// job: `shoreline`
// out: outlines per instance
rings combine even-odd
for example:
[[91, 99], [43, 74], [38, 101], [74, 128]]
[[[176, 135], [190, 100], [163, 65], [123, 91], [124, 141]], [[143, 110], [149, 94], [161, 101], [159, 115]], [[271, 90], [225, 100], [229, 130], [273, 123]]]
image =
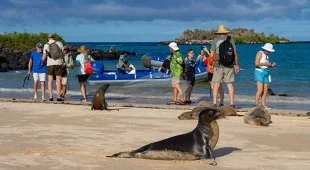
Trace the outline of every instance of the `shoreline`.
[[[108, 107], [111, 108], [124, 107], [131, 108], [135, 108], [156, 109], [162, 109], [183, 110], [191, 110], [195, 108], [198, 104], [199, 103], [192, 105], [175, 105], [153, 104], [137, 103], [119, 102], [108, 102]], [[47, 101], [44, 102], [40, 100], [25, 99], [19, 98], [0, 98], [0, 102], [4, 102], [11, 103], [9, 102], [18, 103], [32, 103], [49, 104], [53, 104], [74, 105], [80, 105], [87, 106], [91, 107], [91, 101], [84, 102], [76, 101], [69, 101], [59, 102], [55, 101], [51, 102]], [[272, 115], [284, 116], [299, 117], [309, 117], [310, 115], [310, 110], [306, 110], [286, 109], [272, 109], [268, 112]], [[235, 112], [244, 113], [248, 112], [251, 108], [245, 107], [243, 108], [237, 108]]]

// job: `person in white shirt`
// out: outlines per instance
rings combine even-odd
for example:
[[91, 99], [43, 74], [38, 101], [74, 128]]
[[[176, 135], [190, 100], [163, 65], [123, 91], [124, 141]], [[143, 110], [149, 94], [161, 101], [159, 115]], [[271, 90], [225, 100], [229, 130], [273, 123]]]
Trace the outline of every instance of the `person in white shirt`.
[[[43, 51], [42, 64], [45, 62], [47, 62], [47, 69], [48, 81], [48, 85], [49, 97], [50, 95], [49, 101], [53, 101], [53, 93], [52, 95], [53, 87], [53, 83], [54, 77], [56, 77], [57, 95], [57, 101], [62, 101], [64, 100], [60, 97], [61, 89], [61, 68], [63, 64], [63, 58], [62, 54], [63, 48], [63, 44], [60, 42], [55, 40], [55, 36], [53, 34], [49, 34], [48, 37], [48, 43], [44, 45]], [[60, 54], [61, 52], [61, 56], [54, 58], [54, 54], [57, 54], [58, 51], [59, 56]], [[53, 46], [56, 44], [58, 46]]]

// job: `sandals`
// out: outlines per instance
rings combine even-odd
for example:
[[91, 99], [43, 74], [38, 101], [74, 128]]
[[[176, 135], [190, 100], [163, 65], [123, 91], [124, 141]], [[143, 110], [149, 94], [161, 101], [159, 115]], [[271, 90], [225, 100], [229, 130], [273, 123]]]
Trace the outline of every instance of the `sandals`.
[[80, 101], [82, 102], [86, 102], [87, 101], [87, 97], [85, 98], [81, 98]]
[[176, 102], [176, 105], [185, 105], [185, 102], [180, 100], [179, 102]]
[[167, 101], [167, 105], [173, 105], [177, 103], [176, 101], [172, 100], [168, 102]]

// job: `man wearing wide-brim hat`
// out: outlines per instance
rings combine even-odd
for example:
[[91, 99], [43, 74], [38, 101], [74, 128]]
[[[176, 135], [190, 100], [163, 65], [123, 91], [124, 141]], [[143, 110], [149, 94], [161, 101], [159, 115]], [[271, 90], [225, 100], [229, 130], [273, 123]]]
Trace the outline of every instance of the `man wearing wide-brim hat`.
[[[217, 32], [214, 33], [218, 35], [218, 37], [213, 40], [212, 45], [210, 51], [211, 60], [212, 62], [215, 56], [215, 63], [213, 67], [213, 76], [212, 80], [213, 88], [213, 105], [217, 107], [217, 96], [220, 92], [220, 102], [219, 106], [224, 105], [224, 96], [223, 91], [221, 85], [222, 82], [225, 82], [227, 84], [230, 100], [230, 105], [234, 108], [235, 108], [234, 101], [234, 85], [233, 87], [234, 79], [234, 74], [239, 72], [239, 66], [235, 43], [233, 39], [229, 36], [227, 35], [231, 32], [223, 25], [219, 25]], [[221, 64], [219, 54], [220, 44], [224, 42], [225, 40], [229, 41], [232, 44], [234, 57], [234, 62], [230, 65], [225, 65]]]

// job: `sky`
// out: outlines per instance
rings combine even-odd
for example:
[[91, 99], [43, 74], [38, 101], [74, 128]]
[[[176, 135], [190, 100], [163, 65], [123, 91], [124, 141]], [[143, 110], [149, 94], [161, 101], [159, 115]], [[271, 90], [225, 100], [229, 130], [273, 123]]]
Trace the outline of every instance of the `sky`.
[[224, 24], [228, 29], [241, 28], [253, 29], [257, 32], [263, 32], [267, 35], [272, 34], [295, 41], [310, 41], [310, 0], [1, 0], [0, 12], [0, 33], [9, 32], [26, 32], [37, 33], [41, 32], [56, 33], [60, 34], [66, 42], [156, 42], [166, 40], [173, 40], [181, 36], [184, 30], [189, 29], [217, 29], [219, 24]]

